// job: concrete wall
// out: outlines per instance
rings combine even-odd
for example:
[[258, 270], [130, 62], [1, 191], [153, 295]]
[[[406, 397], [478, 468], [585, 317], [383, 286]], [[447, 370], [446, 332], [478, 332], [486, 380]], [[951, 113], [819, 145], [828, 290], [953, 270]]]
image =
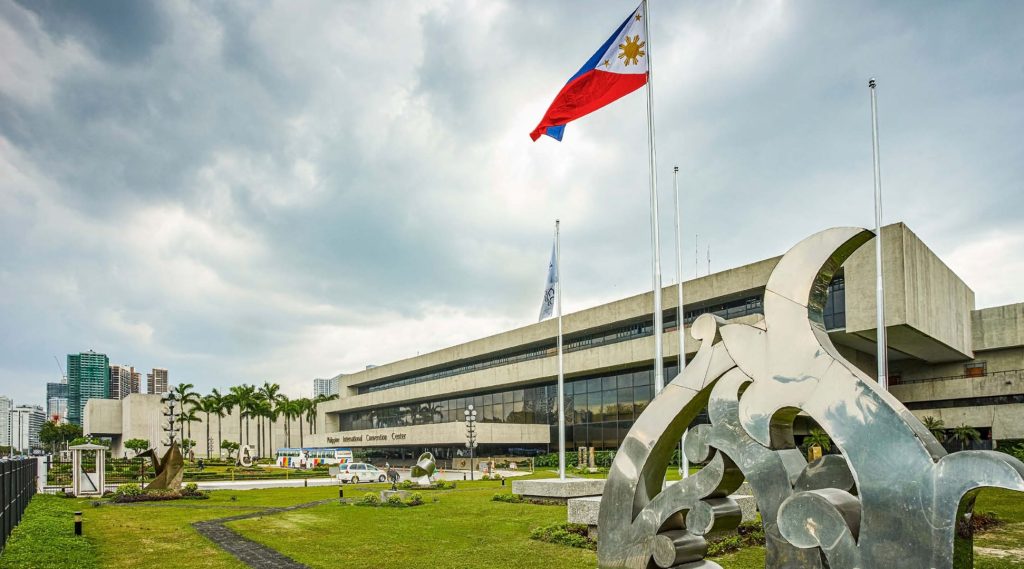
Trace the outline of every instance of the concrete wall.
[[950, 429], [964, 424], [976, 428], [992, 428], [992, 438], [997, 441], [1009, 439], [1024, 439], [1024, 404], [1009, 404], [996, 406], [964, 407], [941, 409], [915, 410], [914, 415], [921, 419], [929, 415], [944, 422], [945, 428]]
[[[928, 362], [938, 362], [969, 359], [972, 355], [971, 312], [974, 308], [974, 292], [954, 273], [912, 232], [902, 222], [883, 227], [883, 271], [885, 279], [885, 295], [886, 321], [890, 345], [902, 352]], [[876, 281], [874, 243], [870, 242], [860, 249], [846, 262], [846, 331], [874, 340], [876, 323]]]
[[985, 350], [1001, 348], [1024, 346], [1024, 303], [1014, 304], [977, 310], [972, 313], [973, 346], [975, 350]]

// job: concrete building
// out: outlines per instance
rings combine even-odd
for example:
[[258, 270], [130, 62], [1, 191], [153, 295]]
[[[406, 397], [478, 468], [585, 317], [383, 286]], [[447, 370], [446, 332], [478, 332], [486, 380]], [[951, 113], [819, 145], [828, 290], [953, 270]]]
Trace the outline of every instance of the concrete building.
[[12, 439], [11, 414], [14, 407], [13, 400], [5, 396], [0, 396], [0, 446], [6, 447], [10, 447]]
[[20, 405], [11, 410], [10, 419], [12, 430], [12, 440], [16, 450], [27, 454], [33, 449], [41, 448], [39, 436], [43, 424], [46, 420], [45, 410], [39, 405]]
[[[286, 444], [310, 447], [347, 447], [375, 462], [409, 460], [428, 449], [443, 461], [463, 456], [465, 439], [464, 412], [470, 404], [478, 411], [478, 456], [526, 455], [557, 450], [556, 401], [556, 321], [551, 319], [448, 348], [338, 376], [340, 399], [318, 405], [315, 432]], [[981, 431], [983, 440], [975, 446], [986, 448], [1024, 438], [1024, 304], [976, 309], [973, 291], [902, 223], [883, 227], [890, 390], [918, 416], [942, 419], [949, 430], [964, 423]], [[652, 294], [647, 292], [563, 316], [566, 388], [567, 448], [615, 449], [653, 397]], [[829, 284], [824, 323], [831, 339], [843, 356], [870, 376], [875, 376], [875, 277], [873, 245], [858, 250]], [[755, 323], [762, 318], [764, 289], [778, 256], [685, 282], [684, 328], [705, 312], [738, 322]], [[119, 440], [136, 437], [157, 440], [159, 429], [159, 397], [146, 402], [133, 395], [122, 401], [91, 401], [87, 414], [87, 430]], [[677, 374], [679, 324], [674, 286], [663, 290], [664, 316], [663, 354], [667, 380]], [[224, 439], [238, 432], [237, 419], [224, 418]], [[699, 344], [686, 334], [686, 354], [691, 358]], [[277, 422], [273, 447], [281, 447], [281, 422]]]
[[109, 362], [107, 355], [91, 351], [77, 354], [68, 354], [67, 359], [68, 387], [68, 421], [74, 424], [82, 426], [82, 413], [87, 402], [93, 398], [105, 399], [110, 397], [109, 370]]
[[317, 378], [313, 380], [314, 386], [313, 393], [313, 397], [328, 396], [338, 394], [340, 375], [332, 378]]
[[[167, 447], [167, 437], [164, 431], [163, 405], [160, 394], [130, 394], [122, 400], [92, 400], [87, 404], [84, 414], [84, 431], [94, 436], [109, 437], [112, 443], [111, 450], [114, 456], [120, 456], [126, 452], [122, 442], [134, 438], [146, 439], [162, 453]], [[291, 439], [285, 434], [285, 420], [280, 418], [271, 425], [267, 424], [263, 431], [264, 442], [260, 443], [260, 435], [256, 419], [242, 420], [242, 427], [240, 432], [238, 408], [221, 418], [211, 414], [207, 435], [206, 413], [196, 412], [198, 420], [185, 427], [185, 437], [196, 441], [196, 446], [193, 450], [195, 457], [206, 457], [208, 446], [213, 457], [220, 456], [220, 441], [227, 440], [256, 447], [258, 443], [264, 448], [263, 456], [270, 456], [278, 448], [300, 445], [300, 429], [302, 442], [306, 444], [310, 436], [305, 421], [296, 419], [291, 421]]]
[[[442, 459], [462, 455], [465, 438], [463, 412], [470, 403], [479, 411], [478, 439], [480, 455], [526, 454], [556, 450], [556, 321], [550, 320], [340, 377], [340, 399], [319, 405], [317, 433], [310, 440], [312, 446], [352, 446], [374, 458], [409, 457], [429, 449]], [[964, 423], [982, 432], [981, 448], [1024, 437], [1024, 304], [976, 310], [973, 291], [902, 223], [883, 228], [891, 391], [920, 417], [931, 416], [943, 420], [949, 429]], [[652, 296], [648, 292], [564, 316], [566, 388], [567, 449], [585, 446], [614, 450], [653, 395]], [[831, 339], [846, 358], [871, 376], [875, 376], [875, 276], [873, 247], [864, 247], [851, 257], [830, 285], [824, 320]], [[768, 276], [779, 260], [778, 256], [685, 282], [685, 326], [705, 312], [751, 324], [761, 319], [763, 295]], [[679, 327], [673, 286], [663, 290], [665, 336], [663, 349], [667, 380], [677, 373]], [[687, 333], [686, 352], [691, 357], [698, 345]]]
[[129, 393], [141, 393], [141, 371], [136, 371], [134, 367], [130, 367], [130, 388]]
[[58, 422], [67, 422], [68, 385], [66, 379], [62, 377], [60, 382], [48, 382], [46, 399], [47, 401], [47, 419]]
[[169, 390], [168, 377], [168, 370], [163, 368], [153, 368], [151, 372], [147, 374], [147, 394], [156, 394], [167, 393]]

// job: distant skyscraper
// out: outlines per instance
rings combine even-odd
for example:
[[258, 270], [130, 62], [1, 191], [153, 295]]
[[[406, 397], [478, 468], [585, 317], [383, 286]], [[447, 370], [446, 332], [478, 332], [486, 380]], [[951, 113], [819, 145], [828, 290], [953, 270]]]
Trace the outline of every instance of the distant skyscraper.
[[147, 393], [151, 394], [168, 393], [168, 370], [163, 368], [153, 368], [152, 372], [147, 375]]
[[12, 441], [13, 439], [15, 449], [27, 453], [32, 449], [41, 447], [39, 437], [41, 428], [46, 418], [43, 408], [37, 405], [21, 405], [14, 408], [10, 414], [10, 420], [13, 431]]
[[0, 396], [0, 446], [9, 447], [11, 443], [11, 412], [13, 408], [13, 400], [5, 396]]
[[128, 366], [122, 365], [110, 365], [110, 399], [122, 399], [130, 393], [131, 385], [131, 370]]
[[131, 384], [130, 393], [141, 393], [141, 372], [136, 371], [133, 366], [130, 371], [131, 371]]
[[55, 420], [58, 422], [67, 422], [68, 385], [65, 378], [60, 382], [47, 382], [47, 420]]
[[333, 395], [338, 393], [339, 383], [338, 377], [332, 378], [317, 378], [313, 380], [314, 384], [313, 392], [313, 396], [317, 397], [321, 395], [327, 395], [325, 396]]
[[82, 425], [82, 417], [85, 405], [89, 399], [100, 398], [110, 398], [109, 365], [108, 356], [92, 351], [76, 354], [68, 354], [67, 359], [68, 387], [68, 421], [77, 425]]

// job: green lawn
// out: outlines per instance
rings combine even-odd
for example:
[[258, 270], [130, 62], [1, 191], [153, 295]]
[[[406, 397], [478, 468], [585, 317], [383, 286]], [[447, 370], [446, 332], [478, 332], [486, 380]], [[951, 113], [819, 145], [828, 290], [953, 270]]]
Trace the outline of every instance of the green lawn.
[[[592, 569], [597, 566], [594, 552], [530, 540], [529, 532], [536, 527], [565, 520], [565, 507], [495, 502], [490, 499], [495, 493], [511, 490], [495, 481], [459, 482], [456, 490], [420, 492], [427, 503], [410, 509], [372, 508], [332, 503], [285, 513], [275, 513], [227, 524], [241, 534], [272, 547], [315, 569], [336, 567], [347, 561], [360, 560], [374, 563], [387, 551], [387, 564], [402, 567], [427, 561], [430, 567], [466, 569], [500, 567], [568, 569]], [[36, 495], [0, 559], [0, 569], [98, 569], [102, 568], [205, 569], [240, 569], [245, 566], [198, 534], [190, 525], [194, 522], [337, 497], [337, 486], [239, 491], [214, 491], [209, 500], [144, 503], [120, 506], [104, 502], [96, 508], [91, 501]], [[976, 567], [988, 569], [1024, 568], [1024, 495], [1005, 491], [985, 491], [978, 500], [977, 511], [994, 511], [1007, 524], [976, 538]], [[763, 568], [764, 549], [750, 548], [714, 560], [728, 569]], [[85, 538], [72, 536], [72, 514], [76, 509], [85, 512]], [[345, 486], [346, 498], [377, 491], [386, 485]], [[552, 476], [546, 471], [535, 476]]]

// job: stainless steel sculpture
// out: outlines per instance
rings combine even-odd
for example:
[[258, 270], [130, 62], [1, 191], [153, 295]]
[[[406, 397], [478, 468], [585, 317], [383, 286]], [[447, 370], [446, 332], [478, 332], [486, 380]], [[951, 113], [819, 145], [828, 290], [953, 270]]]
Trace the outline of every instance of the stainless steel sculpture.
[[436, 462], [434, 456], [429, 452], [424, 452], [418, 459], [416, 464], [412, 466], [410, 474], [413, 478], [417, 478], [420, 485], [430, 485], [430, 478], [434, 473], [436, 469]]
[[[739, 522], [738, 506], [728, 497], [746, 479], [754, 490], [766, 534], [766, 568], [964, 568], [972, 566], [972, 539], [965, 530], [978, 491], [985, 486], [1024, 490], [1024, 464], [1006, 454], [989, 451], [968, 451], [948, 455], [927, 429], [896, 399], [838, 353], [825, 332], [822, 313], [829, 283], [840, 266], [856, 249], [874, 237], [873, 232], [858, 228], [833, 228], [811, 236], [787, 252], [771, 274], [764, 296], [764, 319], [753, 325], [726, 322], [710, 315], [700, 316], [690, 331], [701, 344], [695, 357], [646, 409], [625, 438], [611, 468], [600, 506], [598, 556], [600, 569], [712, 568], [721, 566], [705, 559], [708, 533], [735, 527]], [[826, 430], [841, 452], [808, 464], [794, 443], [793, 420], [802, 411]], [[691, 461], [707, 464], [699, 473], [663, 489], [663, 481], [670, 457], [684, 429], [705, 406], [711, 422], [689, 431], [684, 451]]]

